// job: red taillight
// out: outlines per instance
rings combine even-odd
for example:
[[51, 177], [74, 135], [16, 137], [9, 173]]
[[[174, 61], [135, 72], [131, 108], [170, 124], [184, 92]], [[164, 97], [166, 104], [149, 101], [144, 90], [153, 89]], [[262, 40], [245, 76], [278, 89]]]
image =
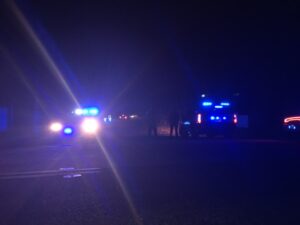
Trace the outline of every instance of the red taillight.
[[200, 124], [201, 124], [202, 120], [202, 118], [201, 114], [197, 114], [197, 123]]
[[294, 122], [295, 121], [300, 121], [300, 116], [296, 116], [292, 117], [288, 117], [284, 119], [284, 123]]
[[238, 123], [238, 119], [236, 114], [234, 114], [233, 121], [234, 124], [237, 124]]

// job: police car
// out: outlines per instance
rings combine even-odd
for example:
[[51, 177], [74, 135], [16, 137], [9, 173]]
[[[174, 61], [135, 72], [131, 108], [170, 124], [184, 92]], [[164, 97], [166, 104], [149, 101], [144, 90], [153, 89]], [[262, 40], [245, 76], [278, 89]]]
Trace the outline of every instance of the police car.
[[92, 136], [98, 133], [100, 129], [100, 124], [99, 109], [96, 107], [87, 107], [85, 108], [79, 108], [75, 109], [72, 113], [72, 115], [68, 115], [67, 117], [62, 120], [55, 120], [50, 123], [48, 129], [48, 133], [53, 136], [57, 137], [66, 136]]
[[196, 137], [200, 135], [213, 136], [218, 135], [231, 136], [234, 132], [235, 129], [238, 122], [238, 115], [233, 110], [231, 103], [227, 101], [217, 101], [215, 102], [207, 100], [203, 100], [200, 105], [199, 109], [188, 115], [184, 115], [181, 123], [179, 127], [179, 132], [182, 137]]

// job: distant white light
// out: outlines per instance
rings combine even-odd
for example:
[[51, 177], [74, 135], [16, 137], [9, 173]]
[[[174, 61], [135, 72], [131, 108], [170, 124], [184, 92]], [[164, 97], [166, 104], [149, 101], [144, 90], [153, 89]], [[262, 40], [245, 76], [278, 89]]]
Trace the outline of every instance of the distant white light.
[[133, 119], [134, 119], [138, 117], [138, 115], [134, 114], [130, 115], [130, 118]]
[[202, 94], [201, 97], [204, 98], [207, 96], [204, 94]]

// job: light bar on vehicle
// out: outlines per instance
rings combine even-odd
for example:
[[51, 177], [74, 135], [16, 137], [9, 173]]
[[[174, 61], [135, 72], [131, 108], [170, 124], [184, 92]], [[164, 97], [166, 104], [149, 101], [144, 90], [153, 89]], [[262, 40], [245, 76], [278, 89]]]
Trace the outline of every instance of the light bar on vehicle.
[[77, 115], [82, 115], [83, 111], [82, 113], [82, 109], [78, 108], [79, 109], [75, 109], [74, 113]]
[[221, 104], [219, 105], [224, 106], [230, 106], [230, 103], [228, 102], [221, 102]]
[[206, 101], [202, 103], [202, 106], [212, 106], [212, 102], [211, 102]]
[[224, 108], [223, 107], [222, 105], [216, 105], [215, 108], [220, 109]]
[[99, 109], [95, 107], [89, 107], [91, 108], [87, 108], [88, 112], [89, 117], [90, 116], [94, 116], [98, 115], [99, 111]]
[[300, 116], [296, 116], [292, 117], [288, 117], [284, 119], [284, 123], [294, 122], [295, 121], [300, 121]]
[[88, 107], [86, 108], [77, 108], [74, 112], [76, 115], [81, 116], [97, 116], [99, 113], [99, 109], [96, 107]]

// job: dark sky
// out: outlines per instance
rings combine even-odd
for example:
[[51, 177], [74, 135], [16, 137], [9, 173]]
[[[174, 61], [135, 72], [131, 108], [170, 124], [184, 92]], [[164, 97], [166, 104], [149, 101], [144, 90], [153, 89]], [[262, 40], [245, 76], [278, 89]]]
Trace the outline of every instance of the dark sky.
[[[153, 103], [164, 104], [168, 101], [185, 101], [185, 99], [196, 99], [203, 92], [218, 94], [239, 92], [250, 103], [262, 106], [269, 101], [272, 106], [277, 105], [288, 110], [300, 109], [294, 106], [299, 98], [299, 63], [300, 37], [298, 12], [299, 8], [294, 1], [268, 4], [261, 1], [218, 2], [214, 1], [169, 1], [130, 2], [126, 1], [58, 1], [52, 0], [34, 1], [24, 0], [15, 2], [51, 56], [64, 75], [76, 96], [82, 104], [89, 104], [95, 101], [104, 107], [108, 105], [120, 105], [126, 108], [144, 108]], [[22, 83], [13, 68], [12, 63], [8, 63], [7, 57], [22, 71], [22, 75], [32, 88], [31, 93], [39, 98], [46, 106], [57, 107], [74, 104], [57, 80], [53, 76], [39, 52], [7, 4], [3, 3], [0, 26], [1, 34], [1, 45], [6, 54], [1, 53], [1, 87], [2, 99], [21, 99], [28, 90]]]

